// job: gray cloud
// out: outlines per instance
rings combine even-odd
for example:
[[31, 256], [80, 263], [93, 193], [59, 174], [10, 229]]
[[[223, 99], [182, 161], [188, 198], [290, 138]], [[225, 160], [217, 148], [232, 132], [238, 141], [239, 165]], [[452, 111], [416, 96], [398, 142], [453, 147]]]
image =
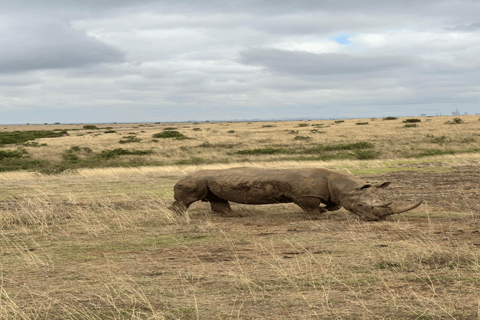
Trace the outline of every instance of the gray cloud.
[[266, 67], [269, 71], [292, 74], [315, 75], [325, 75], [348, 74], [376, 72], [390, 69], [411, 67], [415, 65], [416, 61], [410, 57], [389, 56], [362, 57], [339, 53], [328, 53], [318, 54], [307, 52], [295, 51], [297, 52], [274, 49], [250, 49], [241, 52], [239, 62], [246, 64], [257, 65]]
[[124, 55], [121, 51], [87, 35], [83, 32], [72, 28], [67, 23], [53, 20], [54, 21], [35, 21], [31, 24], [16, 25], [5, 28], [3, 32], [4, 36], [0, 40], [0, 73], [22, 72], [31, 70], [76, 68], [94, 64], [122, 61]]

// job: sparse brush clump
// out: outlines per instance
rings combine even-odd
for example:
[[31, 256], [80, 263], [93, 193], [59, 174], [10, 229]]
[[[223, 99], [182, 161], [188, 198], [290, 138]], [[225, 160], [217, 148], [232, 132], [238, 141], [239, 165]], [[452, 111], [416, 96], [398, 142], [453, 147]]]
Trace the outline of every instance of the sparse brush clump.
[[398, 118], [396, 117], [389, 116], [384, 118], [382, 119], [384, 120], [395, 120]]
[[235, 130], [230, 130], [226, 133], [232, 134], [230, 133], [235, 133]]
[[337, 124], [342, 123], [345, 121], [343, 120], [336, 120], [335, 123]]
[[312, 129], [311, 132], [312, 133], [327, 133], [324, 131], [320, 131], [316, 129]]
[[262, 155], [281, 154], [290, 154], [293, 152], [289, 150], [282, 148], [259, 148], [255, 149], [239, 150], [234, 153], [241, 155]]
[[403, 126], [406, 128], [410, 128], [419, 127], [418, 124], [414, 123], [408, 123]]
[[162, 130], [166, 131], [175, 130], [178, 128], [174, 127], [167, 127]]
[[297, 141], [302, 140], [309, 140], [312, 138], [308, 136], [295, 136], [294, 139], [295, 140]]
[[137, 138], [138, 137], [131, 135], [133, 136], [126, 136], [121, 140], [119, 140], [119, 143], [123, 144], [128, 143], [137, 143], [141, 141], [141, 139]]
[[118, 131], [112, 130], [108, 130], [103, 133], [107, 134], [111, 133], [115, 133]]
[[409, 119], [407, 119], [402, 122], [406, 123], [416, 123], [421, 122], [421, 119], [413, 118]]
[[306, 127], [310, 125], [306, 123], [305, 123], [300, 123], [299, 122], [298, 127]]
[[358, 122], [354, 124], [358, 125], [367, 125], [370, 123], [368, 122]]
[[446, 136], [442, 135], [444, 136], [435, 137], [434, 135], [428, 134], [424, 137], [426, 137], [427, 141], [431, 143], [442, 144], [447, 143], [445, 142], [449, 141]]
[[98, 129], [96, 125], [85, 125], [84, 124], [83, 129], [90, 130], [94, 130]]
[[194, 131], [202, 131], [202, 129], [197, 127], [192, 129]]
[[462, 119], [460, 118], [455, 118], [453, 119], [451, 120], [453, 121], [446, 121], [445, 124], [462, 124], [466, 122]]
[[177, 131], [173, 131], [173, 130], [171, 131], [165, 131], [161, 133], [157, 133], [152, 136], [154, 138], [173, 138], [178, 140], [187, 139], [191, 139]]
[[151, 154], [154, 152], [151, 150], [128, 150], [120, 148], [115, 148], [117, 149], [109, 150], [103, 150], [99, 155], [98, 153], [98, 157], [106, 159], [110, 159], [115, 158], [119, 156], [126, 155], [144, 155]]
[[33, 140], [41, 138], [50, 138], [61, 137], [67, 135], [67, 130], [56, 129], [52, 131], [43, 130], [39, 131], [24, 131], [4, 132], [0, 132], [0, 145], [11, 144], [21, 144], [26, 142], [30, 140]]

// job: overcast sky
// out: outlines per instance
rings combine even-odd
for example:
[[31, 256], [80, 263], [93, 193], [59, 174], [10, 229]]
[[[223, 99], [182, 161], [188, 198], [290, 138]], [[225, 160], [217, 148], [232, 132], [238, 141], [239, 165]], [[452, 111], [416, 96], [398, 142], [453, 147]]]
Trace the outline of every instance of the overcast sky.
[[0, 123], [74, 123], [169, 121], [303, 117], [319, 118], [382, 117], [391, 115], [450, 114], [457, 109], [461, 112], [480, 113], [480, 0], [418, 0], [396, 1], [374, 0], [359, 1], [347, 0], [266, 0], [207, 0], [127, 0], [0, 0]]

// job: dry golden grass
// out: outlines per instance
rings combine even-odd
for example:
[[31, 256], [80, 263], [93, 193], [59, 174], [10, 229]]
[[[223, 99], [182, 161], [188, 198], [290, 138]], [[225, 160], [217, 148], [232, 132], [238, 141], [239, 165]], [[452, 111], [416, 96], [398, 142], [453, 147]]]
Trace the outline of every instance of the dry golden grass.
[[[73, 146], [89, 147], [95, 152], [117, 148], [153, 149], [155, 154], [143, 156], [168, 164], [194, 156], [213, 160], [226, 157], [230, 163], [179, 166], [175, 165], [84, 169], [51, 175], [22, 171], [0, 173], [2, 192], [0, 196], [0, 319], [480, 319], [480, 259], [478, 251], [480, 244], [480, 192], [477, 182], [480, 154], [472, 153], [417, 159], [401, 159], [403, 152], [425, 148], [461, 149], [478, 147], [476, 136], [480, 123], [475, 116], [462, 117], [467, 124], [447, 125], [448, 117], [422, 119], [419, 128], [403, 128], [402, 119], [391, 121], [359, 119], [336, 124], [332, 121], [308, 121], [309, 127], [299, 127], [299, 122], [104, 125], [125, 135], [135, 131], [142, 142], [126, 145], [117, 143], [121, 136], [115, 133], [94, 135], [103, 131], [88, 130], [71, 131], [68, 137], [40, 140], [48, 147], [26, 147], [33, 158], [61, 161], [64, 152]], [[200, 169], [225, 168], [234, 166], [286, 167], [319, 167], [340, 169], [376, 180], [394, 179], [390, 193], [402, 200], [423, 197], [427, 203], [412, 212], [377, 223], [363, 222], [343, 210], [326, 215], [320, 220], [306, 220], [299, 208], [291, 204], [257, 206], [231, 205], [246, 217], [229, 218], [212, 215], [206, 202], [193, 204], [187, 217], [176, 216], [166, 209], [173, 199], [173, 185], [183, 175]], [[376, 160], [293, 161], [285, 155], [244, 156], [227, 154], [233, 150], [281, 146], [297, 148], [315, 144], [351, 143], [359, 141], [369, 141], [383, 154]], [[164, 127], [175, 127], [193, 140], [160, 139], [151, 143], [153, 133], [162, 132]], [[427, 134], [451, 140], [436, 145], [428, 141]], [[11, 130], [45, 129], [45, 126], [2, 127]], [[292, 140], [295, 135], [311, 136], [310, 141]], [[215, 148], [198, 148], [206, 140]], [[327, 133], [310, 133], [313, 128]], [[49, 129], [67, 127], [52, 124]], [[326, 128], [312, 127], [323, 122]], [[299, 130], [297, 135], [283, 130]], [[369, 121], [369, 125], [354, 124]]]
[[[118, 148], [144, 150], [153, 150], [152, 155], [136, 156], [122, 156], [117, 164], [139, 161], [165, 165], [174, 165], [181, 160], [187, 164], [226, 163], [252, 161], [270, 161], [293, 160], [306, 160], [316, 156], [302, 153], [305, 149], [314, 147], [319, 144], [332, 145], [366, 141], [374, 144], [374, 149], [379, 153], [378, 159], [397, 159], [409, 156], [419, 156], [427, 150], [434, 150], [434, 155], [444, 152], [469, 152], [480, 147], [479, 133], [480, 123], [478, 116], [459, 116], [466, 122], [462, 124], [445, 124], [455, 117], [422, 117], [418, 127], [406, 128], [404, 121], [408, 118], [400, 118], [396, 120], [368, 119], [350, 119], [337, 123], [332, 120], [274, 122], [228, 123], [194, 123], [142, 124], [108, 124], [96, 125], [100, 130], [83, 130], [81, 125], [0, 126], [0, 131], [32, 130], [74, 129], [78, 131], [69, 131], [69, 136], [52, 139], [48, 138], [38, 139], [38, 143], [47, 143], [46, 147], [25, 147], [32, 159], [47, 160], [56, 163], [62, 162], [62, 155], [73, 146], [88, 147], [95, 153]], [[281, 152], [277, 154], [251, 155], [235, 154], [240, 150], [250, 150], [260, 148], [284, 148], [296, 153]], [[165, 128], [173, 128], [191, 139], [182, 140], [170, 139], [152, 139], [153, 134], [163, 132]], [[122, 144], [118, 142], [128, 136], [139, 138], [140, 142]], [[117, 133], [104, 133], [107, 127], [112, 127]], [[297, 136], [309, 138], [305, 140], [294, 140]], [[6, 149], [15, 149], [17, 146], [6, 146]], [[355, 125], [366, 121], [369, 125]], [[89, 155], [79, 154], [80, 159]]]

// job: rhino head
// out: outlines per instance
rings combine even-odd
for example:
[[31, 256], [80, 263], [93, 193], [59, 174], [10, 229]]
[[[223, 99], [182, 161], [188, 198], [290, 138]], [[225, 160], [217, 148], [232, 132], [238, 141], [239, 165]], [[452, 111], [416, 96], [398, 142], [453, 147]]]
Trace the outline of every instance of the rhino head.
[[419, 206], [423, 202], [421, 201], [411, 206], [403, 207], [398, 207], [391, 202], [385, 203], [380, 200], [376, 194], [376, 191], [381, 188], [387, 188], [391, 183], [389, 182], [385, 182], [378, 185], [365, 184], [362, 186], [355, 187], [353, 191], [346, 192], [340, 201], [343, 207], [349, 211], [359, 216], [364, 220], [369, 221], [380, 221], [385, 220], [387, 216], [411, 210]]

